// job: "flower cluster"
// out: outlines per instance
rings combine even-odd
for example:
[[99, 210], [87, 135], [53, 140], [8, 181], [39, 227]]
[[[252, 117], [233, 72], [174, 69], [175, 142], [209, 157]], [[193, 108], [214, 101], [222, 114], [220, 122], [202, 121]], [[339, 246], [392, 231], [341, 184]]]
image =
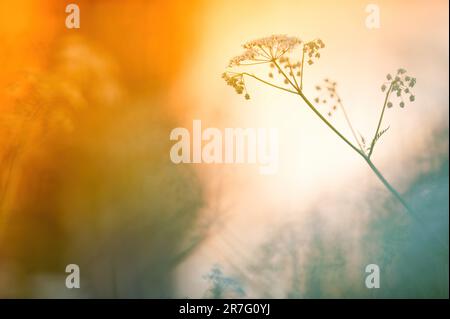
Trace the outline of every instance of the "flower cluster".
[[388, 90], [387, 93], [389, 96], [387, 107], [389, 108], [393, 107], [392, 96], [400, 101], [399, 106], [403, 108], [405, 105], [404, 97], [407, 97], [410, 102], [414, 102], [415, 98], [411, 91], [416, 83], [416, 78], [408, 76], [406, 69], [400, 68], [395, 76], [390, 75], [392, 74], [387, 74], [386, 77], [388, 81], [384, 83], [381, 87], [382, 92]]
[[250, 61], [268, 62], [279, 58], [296, 47], [298, 45], [302, 43], [302, 41], [295, 37], [289, 37], [285, 35], [274, 35], [262, 38], [251, 41], [243, 45], [243, 48], [246, 49], [242, 54], [235, 57], [230, 60], [229, 66], [240, 66], [243, 62]]
[[[302, 89], [304, 70], [305, 63], [312, 64], [314, 60], [320, 57], [319, 50], [325, 46], [323, 42], [319, 39], [305, 43], [296, 37], [291, 37], [284, 35], [272, 35], [272, 36], [261, 38], [248, 42], [242, 46], [246, 50], [241, 54], [231, 59], [229, 63], [228, 68], [268, 64], [270, 67], [267, 74], [269, 79], [264, 79], [255, 74], [244, 72], [234, 72], [228, 71], [222, 75], [227, 84], [233, 87], [238, 94], [245, 93], [245, 98], [249, 98], [244, 82], [244, 77], [249, 77], [276, 88], [282, 88], [275, 82], [281, 80], [285, 85], [293, 87], [287, 89], [295, 92]], [[297, 59], [292, 59], [294, 54], [292, 51], [298, 47], [300, 54]]]
[[314, 59], [316, 59], [320, 58], [320, 55], [319, 50], [325, 47], [325, 45], [321, 39], [317, 39], [304, 44], [303, 51], [305, 55], [307, 55], [308, 61], [307, 59], [307, 63], [310, 65], [314, 63]]
[[243, 47], [246, 49], [257, 48], [275, 49], [276, 50], [285, 51], [285, 52], [294, 48], [303, 41], [296, 37], [289, 37], [285, 35], [271, 35], [273, 36], [265, 37], [261, 38], [247, 42]]
[[331, 117], [333, 113], [337, 110], [338, 107], [341, 102], [341, 100], [337, 93], [336, 89], [337, 83], [329, 80], [330, 79], [325, 79], [322, 85], [317, 85], [315, 88], [318, 94], [314, 100], [316, 103], [325, 105], [330, 107], [329, 108], [327, 115]]
[[[301, 75], [301, 63], [299, 62], [292, 62], [288, 56], [283, 56], [278, 59], [279, 68], [275, 68], [276, 65], [274, 63], [270, 63], [270, 68], [276, 70], [278, 74], [282, 75], [285, 71], [285, 74], [290, 76], [294, 81], [295, 76], [300, 77]], [[271, 71], [268, 74], [269, 78], [274, 78], [274, 74], [273, 70], [269, 70]], [[283, 76], [282, 76], [285, 84], [289, 84], [289, 83], [288, 79], [284, 78], [284, 74]]]
[[222, 78], [226, 81], [227, 84], [235, 89], [236, 93], [241, 94], [245, 93], [245, 95], [244, 95], [246, 99], [250, 99], [250, 95], [247, 92], [245, 85], [244, 78], [243, 74], [239, 73], [232, 73], [230, 72], [226, 73], [226, 72], [222, 74]]
[[253, 49], [248, 49], [241, 54], [232, 58], [229, 63], [229, 67], [238, 66], [242, 64], [242, 62], [249, 61], [253, 61], [259, 56], [259, 52], [257, 50]]

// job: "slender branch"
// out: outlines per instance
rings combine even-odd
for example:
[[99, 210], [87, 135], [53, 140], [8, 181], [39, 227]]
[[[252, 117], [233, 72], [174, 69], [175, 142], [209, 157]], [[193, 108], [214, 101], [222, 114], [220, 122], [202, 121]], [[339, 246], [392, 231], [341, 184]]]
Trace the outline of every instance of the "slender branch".
[[365, 153], [365, 151], [360, 142], [352, 125], [348, 115], [342, 101], [341, 97], [335, 92], [336, 97], [338, 98], [339, 104], [342, 110], [347, 123], [350, 129], [355, 140], [363, 153]]
[[250, 63], [241, 63], [238, 65], [243, 66], [249, 66], [262, 64], [266, 64], [270, 62], [271, 61], [267, 61], [263, 60], [262, 61]]
[[298, 91], [298, 93], [301, 97], [303, 100], [318, 117], [336, 134], [347, 144], [355, 151], [365, 159], [367, 159], [366, 158], [365, 154], [354, 145], [344, 136], [326, 119], [312, 104], [301, 91]]
[[[259, 78], [258, 77], [248, 73], [243, 73], [273, 87], [295, 94], [299, 95], [302, 99], [315, 114], [342, 140], [364, 159], [369, 166], [378, 178], [383, 184], [394, 196], [411, 215], [415, 216], [411, 208], [396, 190], [383, 176], [370, 159], [370, 152], [367, 156], [364, 151], [359, 149], [352, 143], [333, 126], [314, 106], [303, 93], [299, 87], [295, 85], [283, 71], [274, 59], [273, 62], [281, 73], [295, 90], [295, 91], [284, 88], [273, 84]], [[383, 109], [378, 125], [376, 134], [378, 134], [379, 128], [380, 128], [383, 116], [387, 103], [388, 97], [392, 88], [392, 83], [391, 83], [384, 102]], [[374, 142], [376, 138], [372, 142], [371, 151], [373, 148]], [[348, 124], [352, 127], [347, 115]], [[352, 132], [355, 136], [354, 130], [352, 128]], [[358, 143], [359, 144], [358, 138], [356, 139]]]
[[413, 219], [417, 222], [423, 226], [420, 229], [424, 235], [432, 239], [444, 249], [448, 251], [448, 245], [439, 238], [431, 229], [426, 229], [428, 228], [427, 223], [423, 221], [420, 215], [416, 214], [414, 211], [397, 191], [384, 177], [381, 173], [373, 163], [367, 156], [365, 159], [367, 163], [372, 170], [383, 184], [394, 196], [402, 205]]
[[368, 158], [370, 158], [373, 152], [374, 148], [377, 138], [378, 133], [382, 122], [385, 110], [387, 105], [388, 99], [392, 89], [394, 82], [392, 82], [386, 94], [382, 110], [378, 123], [377, 127], [373, 140], [372, 140], [368, 156]]
[[244, 72], [240, 74], [245, 75], [246, 75], [255, 79], [259, 81], [275, 88], [283, 90], [293, 94], [299, 95], [298, 94], [296, 91], [290, 90], [286, 88], [281, 87], [269, 82], [262, 79], [252, 74], [245, 72]]
[[303, 46], [302, 53], [301, 69], [300, 85], [300, 90], [302, 90], [303, 77], [304, 57], [305, 53], [304, 48]]
[[289, 51], [289, 47], [288, 49], [283, 50], [281, 53], [277, 54], [276, 55], [274, 58], [277, 59], [284, 55], [285, 53]]
[[305, 97], [301, 91], [299, 94], [305, 102], [319, 117], [326, 125], [330, 128], [345, 142], [355, 151], [361, 156], [362, 156], [372, 170], [379, 179], [383, 184], [394, 196], [403, 206], [411, 215], [415, 216], [412, 209], [406, 202], [402, 197], [396, 190], [384, 177], [366, 154], [359, 150], [350, 142], [322, 116], [306, 97]]
[[372, 170], [384, 185], [394, 196], [404, 207], [407, 211], [413, 214], [413, 210], [412, 209], [406, 202], [402, 197], [396, 190], [384, 177], [381, 173], [376, 167], [371, 160], [367, 157], [365, 159], [367, 163]]
[[260, 48], [269, 60], [273, 58], [272, 55], [267, 52], [266, 51], [261, 45], [257, 46]]
[[273, 62], [283, 75], [286, 79], [293, 87], [297, 92], [297, 93], [305, 102], [310, 108], [328, 127], [336, 134], [346, 143], [359, 154], [365, 158], [365, 154], [361, 151], [354, 145], [344, 136], [327, 120], [322, 115], [306, 97], [302, 92], [299, 87], [294, 84], [287, 76], [276, 62], [277, 61], [273, 61]]
[[290, 74], [292, 74], [292, 77], [294, 81], [297, 88], [299, 87], [298, 83], [296, 79], [295, 74], [292, 68], [292, 66], [289, 62]]
[[300, 91], [299, 87], [294, 84], [291, 80], [284, 72], [278, 64], [275, 59], [272, 61], [281, 73], [289, 83], [297, 92], [298, 93], [300, 93]]

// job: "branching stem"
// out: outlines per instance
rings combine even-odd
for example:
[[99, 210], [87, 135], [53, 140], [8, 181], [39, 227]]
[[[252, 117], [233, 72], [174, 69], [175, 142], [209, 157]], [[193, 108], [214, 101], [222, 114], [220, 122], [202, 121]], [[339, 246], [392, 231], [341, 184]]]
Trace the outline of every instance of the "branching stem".
[[[316, 108], [308, 99], [303, 93], [301, 89], [292, 82], [282, 70], [276, 62], [277, 61], [273, 61], [273, 62], [283, 75], [286, 79], [292, 86], [295, 90], [295, 92], [288, 90], [291, 92], [295, 93], [301, 97], [302, 99], [308, 106], [319, 118], [323, 122], [342, 140], [364, 159], [368, 165], [374, 173], [383, 184], [391, 193], [402, 205], [410, 214], [414, 216], [414, 212], [398, 192], [385, 178], [373, 163], [370, 158], [370, 152], [368, 156], [361, 150], [359, 149], [352, 143], [331, 124]], [[380, 119], [377, 130], [377, 134], [382, 121], [383, 116], [385, 108], [386, 107], [389, 94], [392, 88], [392, 84], [386, 95], [382, 113]]]
[[389, 96], [391, 92], [393, 85], [394, 82], [392, 82], [387, 91], [386, 94], [382, 110], [377, 127], [374, 137], [371, 143], [370, 149], [368, 154], [368, 158], [370, 158], [373, 152], [375, 144], [376, 144], [377, 137], [379, 130], [380, 129], [384, 114], [388, 101]]

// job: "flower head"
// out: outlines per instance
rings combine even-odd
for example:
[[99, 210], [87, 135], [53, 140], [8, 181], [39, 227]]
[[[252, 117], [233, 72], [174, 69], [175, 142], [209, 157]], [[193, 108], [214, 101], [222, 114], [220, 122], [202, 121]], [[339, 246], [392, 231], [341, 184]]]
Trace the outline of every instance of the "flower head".
[[227, 84], [235, 89], [236, 93], [241, 94], [245, 93], [245, 99], [250, 99], [250, 96], [246, 90], [243, 74], [237, 73], [226, 72], [222, 74], [222, 78], [226, 81]]
[[410, 103], [415, 100], [415, 96], [412, 94], [411, 89], [415, 86], [416, 82], [416, 78], [412, 77], [408, 75], [406, 70], [402, 68], [397, 70], [396, 75], [387, 74], [386, 78], [388, 79], [388, 82], [384, 83], [381, 87], [382, 92], [386, 92], [389, 96], [387, 105], [390, 109], [394, 104], [393, 101], [398, 99], [398, 105], [402, 108], [404, 108], [406, 104], [404, 99], [406, 96]]
[[229, 65], [231, 67], [235, 66], [239, 66], [243, 64], [243, 62], [260, 61], [264, 61], [269, 62], [273, 59], [277, 59], [293, 49], [298, 45], [301, 44], [301, 40], [295, 37], [289, 37], [285, 35], [272, 35], [272, 36], [261, 38], [246, 43], [242, 46], [245, 50], [243, 53], [231, 59]]
[[[322, 40], [318, 39], [305, 43], [296, 37], [290, 37], [286, 35], [272, 35], [247, 42], [243, 46], [244, 52], [232, 58], [229, 62], [228, 69], [222, 76], [228, 85], [232, 86], [238, 94], [243, 94], [248, 100], [249, 96], [246, 90], [244, 79], [250, 77], [273, 87], [282, 89], [293, 92], [297, 92], [302, 90], [304, 66], [308, 64], [312, 64], [314, 60], [320, 57], [319, 50], [325, 46]], [[262, 64], [268, 64], [268, 71], [264, 77], [251, 73], [235, 71], [230, 69], [237, 69], [246, 66], [260, 65]], [[292, 51], [299, 46], [299, 54], [296, 54]]]
[[297, 45], [301, 43], [300, 39], [296, 37], [289, 37], [285, 35], [271, 35], [270, 37], [265, 37], [250, 41], [243, 45], [244, 48], [249, 49], [249, 48], [262, 47], [268, 48], [268, 49], [276, 47], [281, 50], [286, 50], [293, 49]]
[[257, 58], [258, 57], [258, 53], [256, 50], [252, 49], [248, 49], [241, 54], [232, 58], [229, 63], [229, 67], [242, 65], [241, 64], [241, 63], [247, 61], [251, 61]]
[[337, 111], [339, 105], [341, 105], [341, 101], [337, 92], [337, 83], [328, 79], [325, 79], [322, 84], [314, 86], [318, 94], [314, 101], [318, 104], [322, 104], [327, 107], [328, 107], [329, 111], [328, 110], [327, 115], [331, 117], [335, 111]]
[[307, 60], [307, 63], [310, 65], [314, 63], [314, 60], [320, 58], [320, 55], [319, 50], [325, 47], [325, 45], [321, 39], [317, 39], [306, 43], [305, 44], [303, 48], [303, 51], [306, 56]]

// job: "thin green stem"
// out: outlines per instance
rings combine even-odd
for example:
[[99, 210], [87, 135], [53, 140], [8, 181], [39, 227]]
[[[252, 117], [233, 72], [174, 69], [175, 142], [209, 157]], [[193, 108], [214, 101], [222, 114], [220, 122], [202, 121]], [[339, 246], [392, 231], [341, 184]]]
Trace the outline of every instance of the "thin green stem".
[[392, 185], [390, 185], [381, 173], [372, 162], [368, 156], [367, 156], [350, 142], [332, 125], [323, 117], [311, 103], [303, 94], [301, 91], [299, 94], [305, 102], [319, 117], [326, 125], [332, 129], [334, 133], [335, 133], [355, 151], [361, 156], [362, 156], [372, 170], [384, 185], [399, 201], [404, 207], [408, 212], [413, 213], [413, 211], [406, 202], [401, 196], [395, 189]]
[[347, 123], [350, 129], [355, 140], [363, 153], [365, 153], [365, 151], [360, 142], [353, 127], [350, 120], [342, 101], [341, 97], [335, 92], [335, 94], [339, 102], [339, 106], [340, 106], [342, 110]]
[[[315, 107], [307, 98], [303, 93], [300, 86], [294, 84], [278, 65], [274, 59], [272, 63], [274, 63], [289, 83], [291, 84], [295, 91], [283, 88], [263, 80], [251, 74], [243, 73], [273, 87], [299, 95], [308, 106], [334, 133], [357, 153], [363, 158], [373, 172], [387, 189], [401, 204], [405, 209], [415, 220], [423, 225], [425, 225], [418, 215], [414, 213], [413, 209], [408, 204], [394, 187], [390, 184], [373, 163], [370, 158], [376, 139], [383, 117], [389, 95], [392, 88], [392, 83], [387, 93], [378, 125], [376, 134], [374, 140], [372, 141], [371, 152], [367, 155], [362, 149], [360, 150], [335, 128]], [[446, 250], [449, 247], [439, 239], [432, 235], [437, 242], [441, 244]], [[359, 145], [359, 142], [353, 129], [352, 131]], [[351, 128], [352, 128], [351, 124], [347, 116], [345, 116]], [[346, 114], [343, 106], [344, 114]]]
[[280, 72], [285, 78], [294, 89], [299, 93], [300, 93], [300, 91], [299, 87], [295, 85], [278, 64], [274, 58], [272, 61], [276, 67], [277, 67]]
[[289, 62], [290, 74], [291, 74], [297, 88], [298, 86], [299, 88], [298, 82], [297, 82], [295, 74], [292, 68], [292, 66]]
[[391, 92], [393, 85], [394, 82], [392, 82], [386, 94], [382, 110], [378, 123], [377, 127], [373, 140], [372, 140], [368, 156], [369, 160], [373, 152], [375, 144], [376, 144], [377, 137], [383, 118], [388, 101], [389, 96]]
[[269, 59], [269, 60], [273, 58], [273, 56], [266, 51], [261, 45], [257, 46], [261, 49], [264, 54], [263, 55], [265, 54], [266, 55], [265, 57]]
[[245, 75], [246, 75], [255, 79], [259, 81], [275, 88], [283, 90], [293, 94], [298, 94], [296, 91], [290, 90], [286, 88], [281, 87], [269, 82], [262, 79], [252, 74], [245, 72], [244, 72], [240, 74]]
[[[375, 174], [389, 191], [394, 195], [409, 213], [413, 214], [413, 211], [406, 202], [401, 196], [395, 189], [392, 185], [390, 185], [381, 173], [372, 162], [368, 156], [361, 150], [360, 150], [336, 129], [313, 105], [302, 92], [299, 88], [293, 85], [296, 89], [298, 94], [309, 107], [329, 128], [348, 145], [364, 159]], [[282, 74], [287, 78], [283, 71]], [[392, 84], [389, 90], [391, 90]], [[385, 100], [385, 106], [387, 103]], [[275, 63], [277, 67], [279, 66]]]
[[[383, 184], [399, 201], [404, 207], [407, 211], [413, 215], [413, 211], [406, 202], [390, 183], [387, 181], [381, 173], [372, 162], [370, 159], [370, 152], [368, 156], [361, 150], [359, 149], [352, 143], [333, 126], [314, 106], [303, 93], [300, 88], [293, 83], [290, 79], [283, 71], [275, 60], [273, 62], [285, 78], [291, 85], [296, 91], [289, 90], [272, 84], [257, 77], [251, 74], [246, 74], [264, 83], [291, 93], [299, 95], [312, 111], [342, 140], [364, 159], [375, 174], [380, 180]], [[392, 83], [386, 95], [385, 101], [380, 119], [377, 130], [377, 135], [382, 120], [385, 108], [386, 107], [389, 94], [392, 88]], [[371, 149], [373, 149], [373, 141]]]
[[273, 58], [276, 59], [280, 58], [282, 56], [287, 52], [290, 50], [288, 49], [283, 50], [282, 52], [275, 55], [274, 56]]
[[395, 198], [399, 200], [399, 201], [408, 212], [413, 215], [413, 211], [411, 208], [401, 196], [395, 189], [384, 177], [381, 173], [376, 167], [370, 159], [370, 158], [357, 148], [350, 142], [332, 125], [323, 117], [311, 103], [303, 94], [303, 93], [299, 91], [299, 94], [305, 102], [328, 127], [332, 129], [334, 133], [335, 133], [355, 151], [361, 156], [362, 156], [372, 170], [379, 179], [389, 191], [393, 194]]
[[301, 68], [300, 85], [300, 90], [302, 90], [303, 76], [304, 62], [304, 58], [305, 52], [303, 47], [302, 51], [302, 55]]
[[370, 159], [369, 157], [365, 157], [365, 159], [367, 163], [372, 170], [383, 184], [394, 196], [404, 207], [409, 213], [413, 214], [413, 210], [412, 209], [406, 202], [393, 186], [388, 182], [377, 168]]
[[298, 92], [300, 96], [303, 100], [316, 115], [339, 137], [348, 145], [355, 151], [364, 158], [366, 158], [365, 154], [354, 145], [333, 126], [312, 104], [301, 91], [298, 91]]
[[297, 92], [297, 93], [305, 102], [310, 108], [328, 127], [336, 134], [346, 143], [359, 154], [365, 158], [365, 154], [361, 151], [354, 145], [344, 136], [322, 115], [306, 97], [302, 92], [299, 87], [295, 85], [283, 71], [275, 60], [273, 62], [275, 65], [283, 75], [285, 78], [292, 86]]
[[264, 61], [266, 60], [257, 62], [249, 63], [241, 63], [238, 65], [245, 66], [249, 66], [262, 64], [266, 64], [270, 62], [271, 61]]

